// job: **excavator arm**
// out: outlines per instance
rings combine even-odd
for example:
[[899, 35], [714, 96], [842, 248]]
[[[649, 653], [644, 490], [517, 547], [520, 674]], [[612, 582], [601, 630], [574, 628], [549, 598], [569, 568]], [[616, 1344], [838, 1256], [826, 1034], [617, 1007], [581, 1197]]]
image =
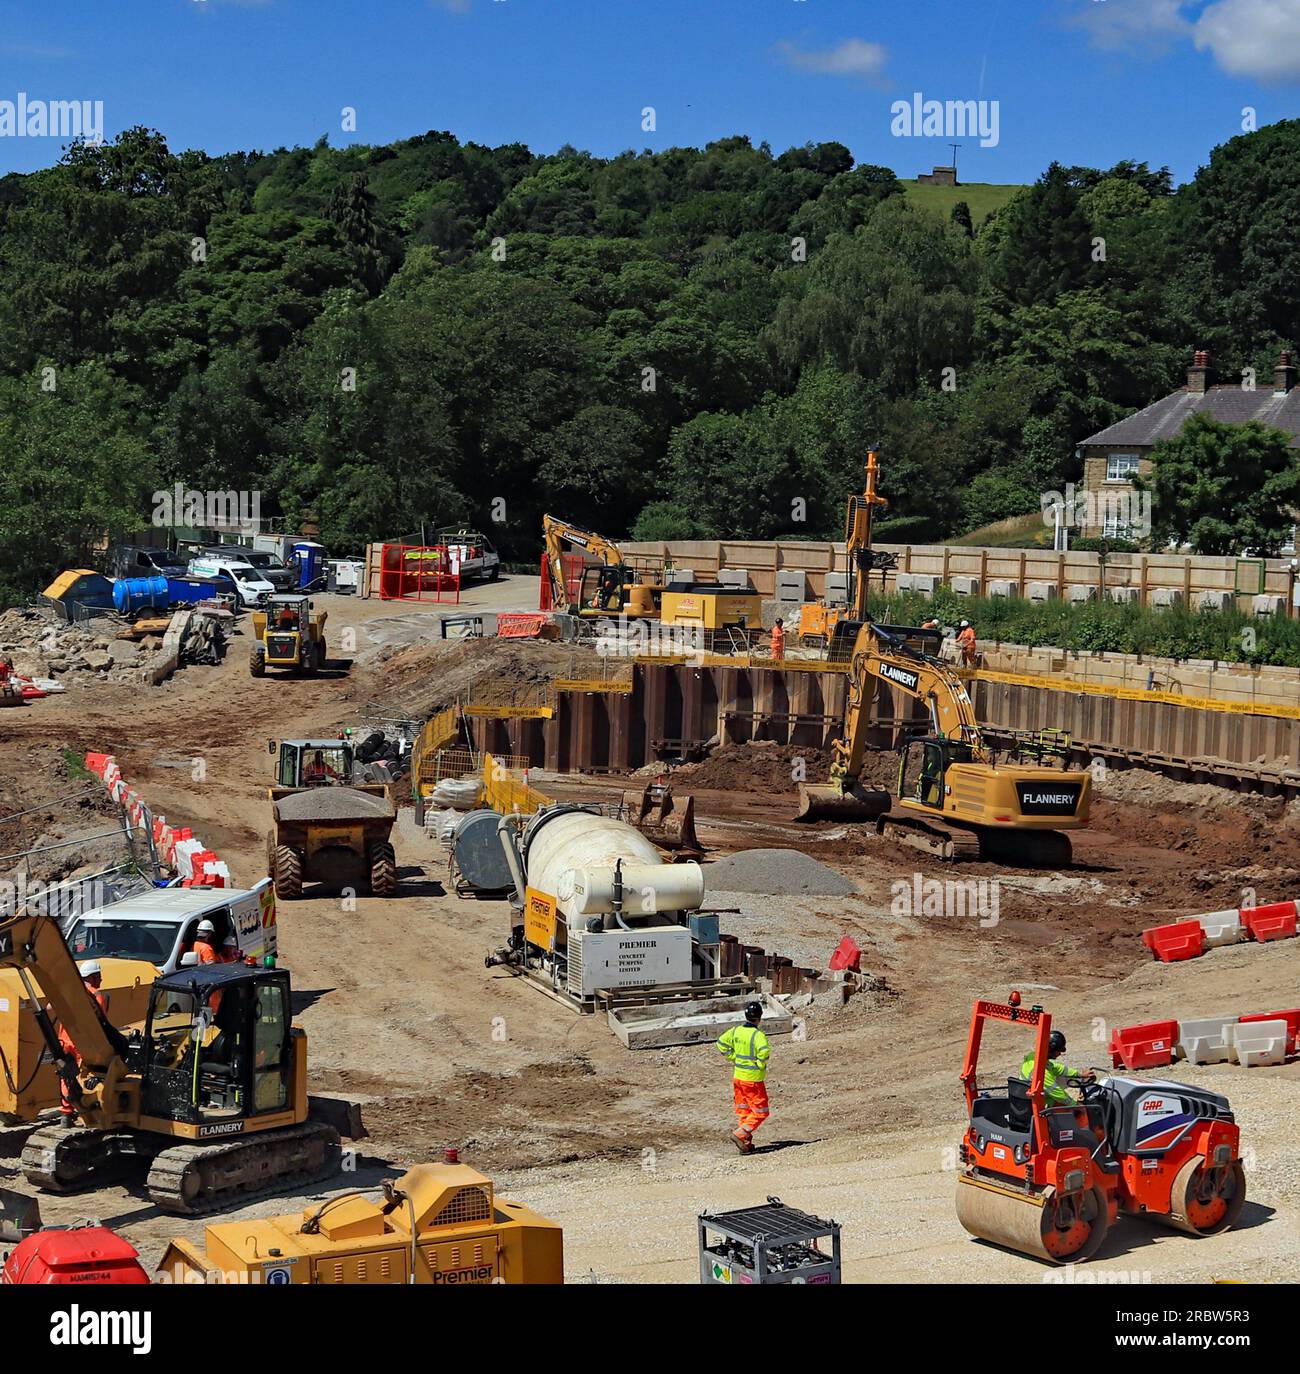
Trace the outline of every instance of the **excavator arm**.
[[837, 786], [852, 786], [862, 767], [874, 685], [881, 682], [926, 705], [931, 716], [931, 733], [968, 744], [977, 759], [987, 755], [972, 703], [961, 681], [942, 664], [871, 621], [845, 622], [836, 630], [855, 635], [843, 735], [834, 745], [835, 759], [830, 773]]
[[[74, 1102], [87, 1120], [96, 1125], [103, 1111], [101, 1094], [84, 1092], [82, 1079], [93, 1079], [97, 1087], [109, 1081], [116, 1086], [127, 1072], [124, 1060], [126, 1039], [106, 1021], [98, 1004], [88, 992], [57, 922], [48, 915], [34, 914], [25, 909], [0, 920], [0, 967], [15, 969], [33, 1006], [42, 1035]], [[47, 1002], [75, 1045], [82, 1061], [80, 1077], [75, 1059], [65, 1053], [44, 1006]]]

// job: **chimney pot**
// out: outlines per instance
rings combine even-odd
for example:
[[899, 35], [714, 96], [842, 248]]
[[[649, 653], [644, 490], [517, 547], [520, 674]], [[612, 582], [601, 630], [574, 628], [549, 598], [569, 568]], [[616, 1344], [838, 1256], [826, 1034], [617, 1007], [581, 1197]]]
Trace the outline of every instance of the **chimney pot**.
[[1275, 394], [1281, 395], [1288, 394], [1295, 387], [1297, 378], [1297, 369], [1293, 364], [1293, 354], [1288, 350], [1281, 350], [1275, 369]]
[[1210, 354], [1208, 350], [1195, 350], [1193, 364], [1188, 370], [1186, 388], [1189, 393], [1202, 394], [1208, 391], [1210, 384]]

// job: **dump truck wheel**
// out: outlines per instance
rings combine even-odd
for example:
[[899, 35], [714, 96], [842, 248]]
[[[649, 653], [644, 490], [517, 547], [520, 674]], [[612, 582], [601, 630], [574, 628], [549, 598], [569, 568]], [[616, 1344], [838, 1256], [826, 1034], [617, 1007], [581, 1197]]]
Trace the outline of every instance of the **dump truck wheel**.
[[318, 668], [325, 668], [327, 665], [327, 647], [325, 638], [323, 637], [317, 642], [316, 653], [316, 664]]
[[372, 845], [369, 851], [370, 867], [370, 883], [372, 896], [393, 896], [397, 888], [395, 853], [391, 844], [386, 843]]
[[250, 675], [257, 678], [264, 677], [266, 668], [264, 647], [258, 645], [251, 650], [249, 664]]
[[275, 894], [277, 898], [286, 900], [299, 898], [302, 894], [302, 871], [300, 858], [296, 851], [287, 846], [280, 846], [275, 849], [274, 869], [273, 873]]

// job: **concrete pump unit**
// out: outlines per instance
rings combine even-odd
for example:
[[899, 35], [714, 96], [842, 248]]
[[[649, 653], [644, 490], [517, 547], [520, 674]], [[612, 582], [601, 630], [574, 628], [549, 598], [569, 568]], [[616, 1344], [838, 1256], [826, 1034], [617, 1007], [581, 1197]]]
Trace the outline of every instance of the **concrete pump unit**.
[[[497, 826], [514, 881], [509, 942], [486, 958], [488, 966], [508, 966], [578, 1011], [608, 1010], [611, 1026], [630, 1048], [697, 1043], [740, 1019], [743, 1000], [756, 986], [752, 979], [720, 977], [718, 917], [698, 911], [704, 896], [704, 875], [698, 862], [667, 863], [651, 841], [632, 827], [592, 806], [563, 804], [544, 807], [531, 816], [506, 815]], [[773, 999], [763, 999], [771, 1014], [763, 1022], [770, 1034], [789, 1030], [793, 1022], [787, 1009]]]

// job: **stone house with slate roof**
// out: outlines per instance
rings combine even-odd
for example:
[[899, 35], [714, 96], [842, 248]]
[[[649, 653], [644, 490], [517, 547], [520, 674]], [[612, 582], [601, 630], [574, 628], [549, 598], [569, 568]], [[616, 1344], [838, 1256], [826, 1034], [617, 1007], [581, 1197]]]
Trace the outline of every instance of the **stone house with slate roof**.
[[1300, 448], [1300, 389], [1296, 388], [1297, 370], [1289, 352], [1281, 352], [1270, 385], [1262, 378], [1253, 390], [1243, 389], [1241, 383], [1214, 384], [1209, 352], [1196, 351], [1184, 387], [1082, 441], [1078, 447], [1083, 466], [1078, 534], [1085, 537], [1140, 538], [1127, 515], [1141, 505], [1132, 481], [1134, 475], [1147, 476], [1152, 469], [1151, 451], [1159, 441], [1177, 436], [1190, 416], [1205, 412], [1220, 422], [1243, 423], [1254, 420], [1292, 435], [1292, 447]]

